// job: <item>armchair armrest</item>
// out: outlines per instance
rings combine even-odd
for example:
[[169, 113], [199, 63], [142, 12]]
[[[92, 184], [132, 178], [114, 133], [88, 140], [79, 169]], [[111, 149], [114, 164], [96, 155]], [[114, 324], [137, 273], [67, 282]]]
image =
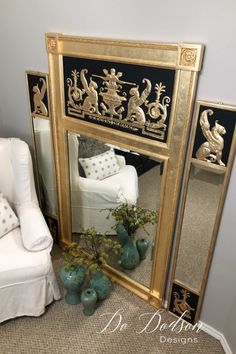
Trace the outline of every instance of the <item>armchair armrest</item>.
[[32, 203], [26, 204], [16, 205], [16, 210], [20, 223], [22, 239], [23, 244], [26, 249], [30, 251], [37, 251], [46, 250], [51, 251], [53, 240], [45, 220], [41, 211], [37, 205]]
[[116, 154], [115, 155], [115, 156], [120, 167], [124, 167], [126, 165], [126, 161], [124, 156]]
[[97, 180], [81, 177], [79, 179], [79, 188], [80, 192], [84, 193], [91, 193], [94, 195], [100, 196], [103, 200], [111, 201], [115, 202], [119, 202], [122, 197], [123, 199], [123, 193], [121, 188], [118, 184], [109, 182], [109, 181], [105, 179], [100, 181], [101, 180]]

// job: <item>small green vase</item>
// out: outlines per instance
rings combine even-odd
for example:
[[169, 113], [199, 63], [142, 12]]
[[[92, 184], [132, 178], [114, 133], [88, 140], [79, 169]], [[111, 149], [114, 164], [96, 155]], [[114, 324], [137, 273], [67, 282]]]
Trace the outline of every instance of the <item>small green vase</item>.
[[107, 298], [110, 294], [112, 288], [112, 284], [108, 277], [101, 271], [97, 271], [92, 277], [89, 284], [89, 287], [95, 290], [98, 298], [98, 300], [103, 300]]
[[85, 279], [85, 277], [86, 271], [84, 266], [80, 265], [78, 265], [72, 269], [66, 270], [64, 266], [61, 268], [59, 273], [61, 281], [62, 281], [63, 285], [66, 289], [65, 301], [69, 304], [73, 305], [78, 304], [81, 302], [79, 290]]
[[122, 267], [129, 270], [133, 269], [138, 265], [140, 261], [140, 257], [137, 249], [131, 236], [129, 236], [129, 237], [121, 252], [121, 256], [120, 259]]
[[89, 316], [93, 315], [95, 311], [95, 305], [97, 301], [97, 295], [95, 290], [91, 288], [86, 288], [81, 294], [81, 301], [83, 305], [83, 311], [84, 315]]
[[146, 257], [146, 253], [148, 249], [150, 241], [144, 238], [140, 239], [139, 238], [136, 242], [136, 246], [140, 256], [140, 260], [144, 260]]
[[128, 242], [129, 236], [129, 235], [126, 229], [122, 223], [118, 223], [116, 226], [116, 230], [119, 241], [122, 246], [123, 246]]

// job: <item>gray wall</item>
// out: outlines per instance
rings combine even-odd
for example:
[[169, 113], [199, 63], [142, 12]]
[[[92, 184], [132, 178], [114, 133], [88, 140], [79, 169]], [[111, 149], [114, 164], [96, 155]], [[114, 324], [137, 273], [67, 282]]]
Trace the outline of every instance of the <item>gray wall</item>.
[[[108, 0], [92, 1], [72, 0], [68, 1], [58, 0], [42, 0], [38, 1], [26, 0], [2, 0], [0, 7], [0, 42], [1, 46], [0, 67], [0, 136], [17, 136], [31, 143], [31, 138], [24, 71], [30, 69], [48, 72], [47, 57], [44, 41], [44, 33], [48, 32], [117, 38], [147, 40], [171, 42], [189, 42], [202, 43], [206, 45], [204, 64], [198, 87], [197, 99], [203, 99], [231, 104], [236, 104], [236, 92], [235, 88], [236, 74], [236, 50], [235, 43], [236, 23], [235, 19], [236, 7], [236, 2], [232, 0], [225, 2], [221, 0], [210, 1], [200, 0], [193, 2], [185, 0], [174, 1], [168, 0], [164, 1], [152, 0], [141, 1], [135, 0], [122, 0], [112, 1]], [[235, 231], [236, 227], [236, 219], [235, 215], [236, 205], [235, 191], [236, 179], [236, 166], [234, 166], [227, 197], [204, 303], [201, 320], [224, 333], [233, 351], [236, 352], [236, 343], [235, 328], [233, 321], [236, 316], [236, 286], [235, 279], [236, 259], [235, 255], [236, 243]]]

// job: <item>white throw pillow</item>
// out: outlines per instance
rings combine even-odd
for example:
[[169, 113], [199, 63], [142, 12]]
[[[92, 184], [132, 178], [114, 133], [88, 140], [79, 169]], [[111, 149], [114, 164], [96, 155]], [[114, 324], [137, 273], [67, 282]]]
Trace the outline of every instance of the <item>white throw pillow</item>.
[[79, 158], [79, 161], [81, 165], [82, 166], [86, 177], [92, 179], [101, 180], [105, 178], [115, 174], [119, 172], [120, 168], [120, 167], [116, 159], [115, 154], [113, 150], [109, 150], [109, 151], [103, 153], [89, 158]]
[[16, 215], [10, 206], [8, 202], [1, 192], [0, 195], [0, 238], [12, 230], [19, 226], [19, 222], [17, 217], [16, 216]]

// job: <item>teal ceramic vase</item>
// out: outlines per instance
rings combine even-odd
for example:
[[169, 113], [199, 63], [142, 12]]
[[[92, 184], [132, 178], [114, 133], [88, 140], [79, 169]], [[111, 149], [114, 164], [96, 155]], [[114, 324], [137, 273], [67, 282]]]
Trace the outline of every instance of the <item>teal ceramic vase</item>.
[[146, 257], [146, 253], [148, 249], [150, 241], [144, 238], [141, 239], [138, 239], [136, 242], [136, 246], [139, 253], [140, 259], [140, 260], [144, 260]]
[[79, 265], [69, 270], [65, 270], [64, 266], [61, 268], [59, 274], [60, 274], [60, 278], [66, 290], [65, 300], [67, 303], [72, 305], [77, 304], [81, 302], [79, 290], [85, 279], [86, 271], [85, 272], [85, 267], [81, 265]]
[[83, 311], [84, 315], [89, 316], [93, 315], [95, 311], [95, 305], [97, 301], [97, 295], [95, 290], [91, 288], [86, 288], [81, 294], [81, 301], [83, 305]]
[[108, 277], [101, 271], [97, 271], [92, 277], [89, 284], [89, 287], [95, 290], [96, 294], [97, 294], [98, 300], [103, 300], [107, 298], [110, 294], [112, 288], [112, 284]]
[[130, 270], [133, 269], [139, 264], [140, 260], [139, 252], [138, 251], [131, 236], [129, 236], [121, 252], [120, 262], [123, 268]]
[[118, 223], [116, 226], [116, 230], [119, 241], [122, 246], [124, 246], [127, 242], [130, 236], [129, 235], [126, 229], [122, 223]]

